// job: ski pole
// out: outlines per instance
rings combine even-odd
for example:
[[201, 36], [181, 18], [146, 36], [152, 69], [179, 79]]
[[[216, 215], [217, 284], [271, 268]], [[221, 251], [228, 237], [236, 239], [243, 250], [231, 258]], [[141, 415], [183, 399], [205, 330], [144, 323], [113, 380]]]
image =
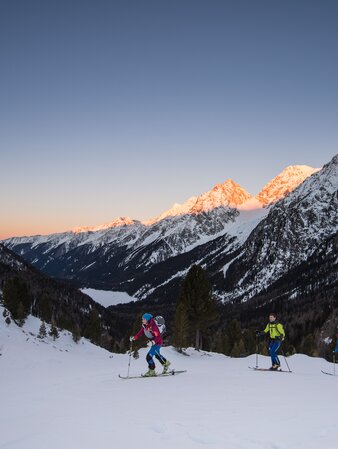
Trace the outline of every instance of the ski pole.
[[256, 333], [256, 368], [258, 368], [258, 336]]
[[127, 377], [129, 377], [130, 366], [131, 362], [132, 346], [133, 341], [131, 341], [130, 344], [129, 357], [128, 368]]
[[335, 358], [335, 350], [333, 353], [333, 372], [334, 374], [333, 375], [335, 376], [335, 363], [336, 365]]
[[288, 368], [289, 372], [291, 372], [290, 368], [287, 361], [286, 357], [282, 348], [281, 347], [281, 351], [285, 360], [286, 364]]

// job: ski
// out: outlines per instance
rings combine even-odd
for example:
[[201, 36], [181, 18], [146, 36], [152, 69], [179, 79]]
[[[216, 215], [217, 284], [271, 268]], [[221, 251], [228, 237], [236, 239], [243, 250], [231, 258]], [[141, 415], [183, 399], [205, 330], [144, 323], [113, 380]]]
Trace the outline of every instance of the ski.
[[292, 371], [289, 371], [280, 369], [276, 370], [272, 370], [268, 368], [249, 367], [247, 368], [257, 371], [264, 371], [275, 372], [292, 373]]
[[333, 373], [329, 373], [322, 370], [321, 371], [322, 373], [328, 375], [336, 377], [338, 377], [338, 375]]
[[119, 374], [118, 377], [122, 379], [127, 379], [152, 378], [170, 376], [187, 372], [187, 370], [172, 370], [166, 373], [160, 373], [155, 375], [157, 376], [147, 376], [140, 374], [142, 375], [136, 376], [123, 376]]

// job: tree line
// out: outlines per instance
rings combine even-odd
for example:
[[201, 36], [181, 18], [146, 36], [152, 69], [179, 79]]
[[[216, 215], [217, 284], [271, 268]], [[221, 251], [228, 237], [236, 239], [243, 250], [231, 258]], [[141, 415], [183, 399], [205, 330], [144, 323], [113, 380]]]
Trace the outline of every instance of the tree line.
[[[168, 333], [165, 337], [165, 343], [174, 345], [181, 352], [188, 347], [216, 352], [235, 357], [243, 357], [256, 352], [267, 355], [267, 346], [265, 340], [257, 340], [255, 332], [265, 326], [271, 305], [268, 296], [245, 304], [223, 304], [215, 298], [212, 292], [212, 285], [206, 271], [200, 265], [193, 265], [182, 282], [175, 307], [163, 306], [163, 311], [169, 311], [166, 317]], [[83, 336], [113, 352], [123, 352], [129, 349], [129, 335], [134, 335], [140, 327], [143, 303], [138, 304], [139, 310], [135, 318], [136, 303], [129, 306], [129, 313], [110, 312], [102, 308], [102, 314], [81, 299], [79, 302], [66, 288], [60, 289], [55, 287], [56, 281], [44, 279], [44, 287], [38, 289], [31, 282], [27, 282], [19, 276], [13, 276], [2, 282], [3, 302], [6, 309], [6, 321], [8, 325], [12, 318], [18, 325], [22, 325], [29, 314], [39, 317], [44, 323], [51, 323], [52, 338], [57, 338], [58, 329], [66, 329], [71, 332], [76, 343]], [[293, 303], [282, 297], [273, 304], [275, 313], [281, 311], [281, 321], [285, 326], [287, 338], [283, 344], [283, 350], [286, 356], [298, 352], [313, 356], [321, 356], [331, 360], [337, 329], [337, 319], [338, 313], [337, 300], [332, 301], [326, 292], [316, 293], [315, 302], [313, 295], [305, 296]], [[135, 316], [131, 329], [127, 324], [132, 312]], [[153, 303], [150, 311], [162, 310], [160, 305]], [[323, 327], [329, 338], [324, 343], [321, 332]], [[136, 352], [145, 343], [141, 341], [134, 343]], [[103, 313], [107, 314], [103, 320]], [[40, 333], [44, 334], [44, 328]]]
[[[273, 303], [262, 295], [259, 301], [240, 303], [223, 304], [212, 295], [212, 286], [206, 271], [200, 265], [193, 265], [182, 282], [171, 324], [169, 334], [165, 336], [166, 343], [171, 344], [181, 352], [188, 347], [221, 353], [233, 357], [243, 357], [257, 352], [264, 355], [268, 355], [268, 343], [267, 338], [257, 338], [255, 330], [262, 330], [267, 323], [269, 313], [277, 311], [286, 330], [286, 337], [282, 347], [283, 352], [286, 356], [299, 352], [311, 356], [320, 356], [331, 360], [336, 338], [338, 319], [338, 307], [337, 301], [333, 302], [323, 292], [315, 297], [313, 295], [305, 296], [293, 303], [282, 297]], [[141, 320], [141, 313], [139, 313], [128, 335], [132, 335], [139, 329]], [[321, 333], [326, 326], [325, 332], [330, 337], [324, 342]], [[137, 349], [142, 346], [142, 342], [138, 341]]]

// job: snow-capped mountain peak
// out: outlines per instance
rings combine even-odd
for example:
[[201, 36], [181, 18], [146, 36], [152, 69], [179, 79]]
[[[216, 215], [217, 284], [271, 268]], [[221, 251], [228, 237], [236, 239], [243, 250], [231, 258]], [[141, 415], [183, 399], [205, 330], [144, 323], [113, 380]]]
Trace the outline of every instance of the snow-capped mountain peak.
[[294, 165], [287, 167], [277, 176], [267, 183], [256, 197], [259, 201], [265, 205], [269, 205], [274, 203], [283, 198], [291, 192], [303, 182], [307, 178], [321, 169], [315, 168], [305, 165]]
[[199, 196], [189, 198], [185, 203], [181, 204], [175, 203], [172, 208], [171, 208], [160, 215], [143, 223], [147, 225], [151, 225], [164, 219], [170, 217], [187, 214], [195, 215], [200, 213], [207, 212], [221, 206], [225, 207], [236, 208], [253, 198], [249, 193], [238, 184], [231, 179], [229, 179], [223, 184], [219, 183], [216, 185], [209, 191]]
[[86, 226], [76, 227], [72, 229], [72, 232], [75, 233], [92, 232], [105, 230], [110, 228], [133, 225], [139, 222], [128, 217], [119, 217], [116, 219], [111, 221], [111, 222], [100, 225], [93, 227]]
[[191, 210], [190, 213], [197, 213], [206, 212], [220, 206], [231, 207], [236, 208], [247, 201], [253, 197], [250, 194], [238, 184], [231, 179], [229, 179], [223, 184], [217, 184], [211, 191], [204, 194], [198, 197], [196, 203]]
[[[239, 210], [250, 210], [273, 204], [291, 192], [308, 177], [320, 170], [306, 165], [287, 166], [281, 173], [267, 184], [255, 198], [238, 184], [231, 179], [229, 179], [223, 183], [218, 183], [210, 190], [198, 196], [192, 196], [185, 202], [181, 204], [175, 203], [172, 207], [161, 214], [150, 219], [143, 221], [142, 225], [149, 226], [168, 218], [177, 217], [183, 215], [195, 215], [208, 212], [219, 207], [235, 208]], [[77, 234], [89, 232], [103, 231], [112, 228], [135, 225], [141, 223], [128, 217], [120, 217], [110, 222], [96, 226], [82, 226], [73, 228], [72, 232]]]

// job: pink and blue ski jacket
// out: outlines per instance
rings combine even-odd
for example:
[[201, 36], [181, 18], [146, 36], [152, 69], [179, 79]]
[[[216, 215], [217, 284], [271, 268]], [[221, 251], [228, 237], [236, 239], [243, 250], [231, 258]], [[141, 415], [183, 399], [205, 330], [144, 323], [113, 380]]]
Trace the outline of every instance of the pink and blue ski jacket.
[[161, 334], [157, 325], [153, 318], [145, 325], [142, 325], [141, 329], [140, 330], [134, 337], [135, 341], [139, 338], [143, 335], [144, 335], [149, 339], [153, 341], [155, 345], [160, 345], [160, 347], [163, 343], [162, 339]]

